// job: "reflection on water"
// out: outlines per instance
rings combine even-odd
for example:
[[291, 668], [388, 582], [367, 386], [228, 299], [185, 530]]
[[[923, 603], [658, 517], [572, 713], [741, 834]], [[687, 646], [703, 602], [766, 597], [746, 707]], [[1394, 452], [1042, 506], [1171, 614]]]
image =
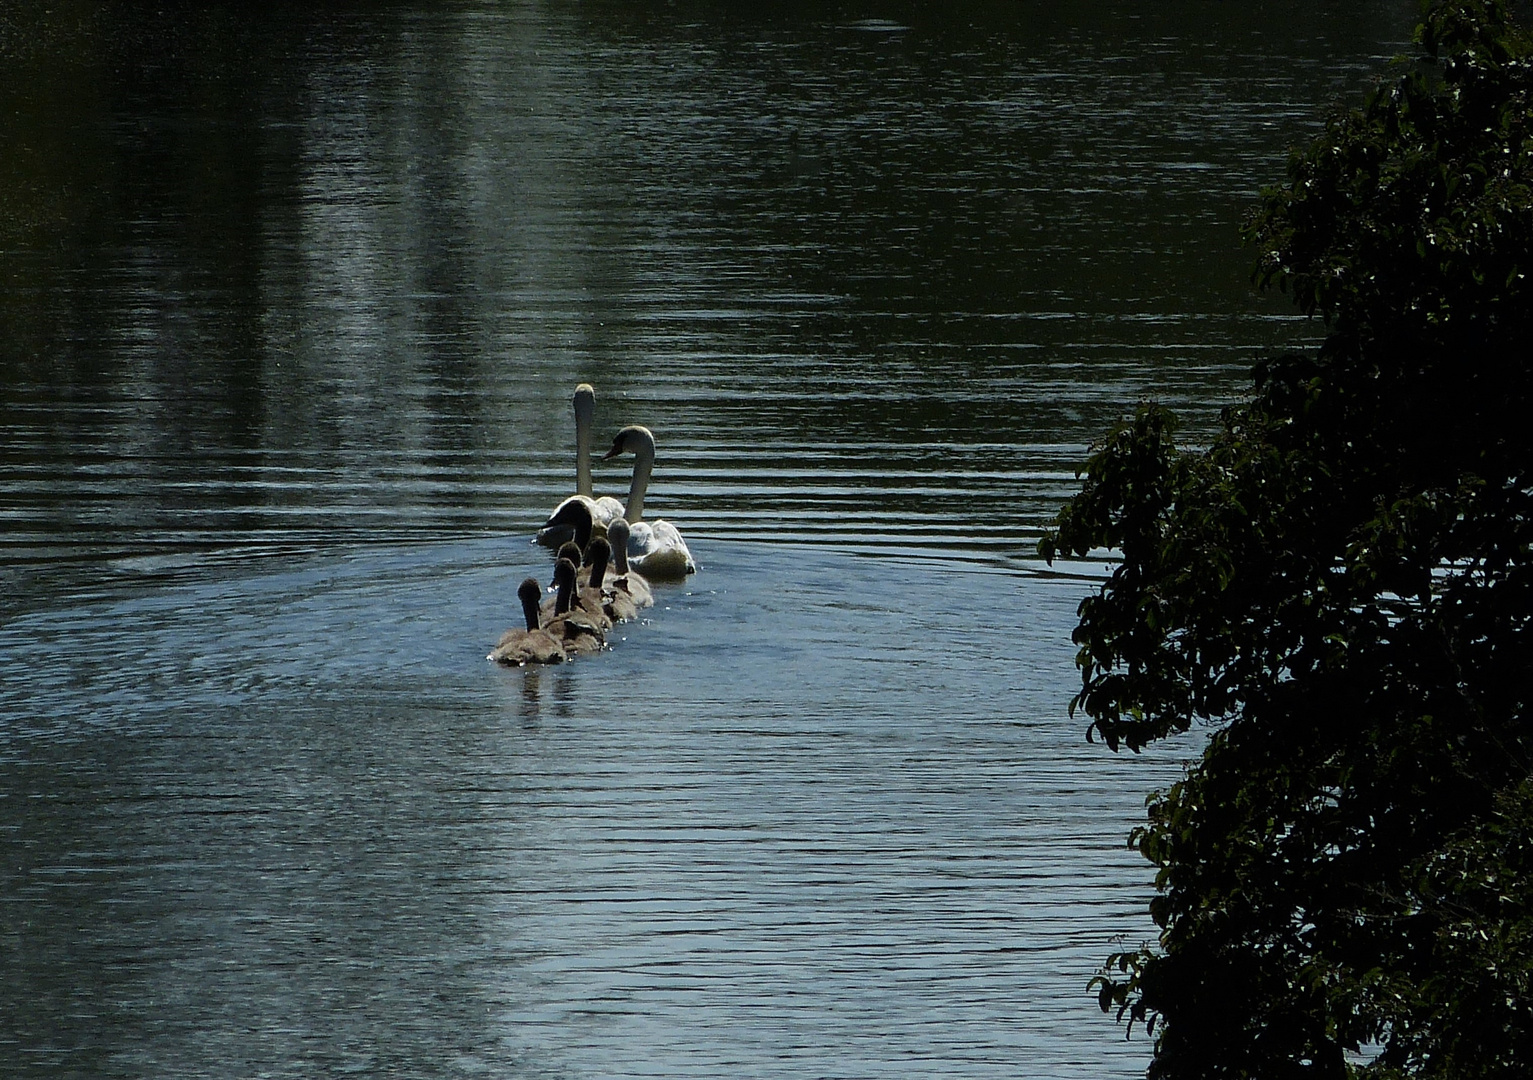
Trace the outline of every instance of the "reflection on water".
[[[418, 1075], [1132, 1076], [1146, 1056], [1098, 1016], [1084, 985], [1116, 933], [1143, 936], [1148, 874], [1120, 839], [1174, 761], [1107, 756], [1064, 711], [1074, 681], [1068, 632], [1084, 583], [1037, 573], [1030, 546], [1070, 490], [1087, 446], [1145, 394], [1170, 400], [1202, 439], [1257, 353], [1314, 332], [1249, 291], [1235, 231], [1257, 188], [1280, 177], [1284, 148], [1407, 39], [1414, 1], [1021, 5], [384, 3], [141, 8], [65, 1], [0, 9], [0, 862], [0, 1055], [24, 1076], [319, 1076], [345, 1071]], [[498, 671], [483, 654], [516, 615], [515, 583], [547, 557], [525, 540], [572, 483], [570, 391], [595, 383], [600, 430], [648, 424], [661, 453], [646, 509], [681, 525], [704, 568], [607, 654], [551, 671]], [[624, 467], [603, 465], [598, 492], [626, 491]]]
[[1144, 873], [1120, 839], [1170, 760], [1104, 758], [1062, 708], [1074, 678], [1067, 637], [1082, 582], [967, 570], [921, 559], [899, 568], [812, 548], [710, 543], [699, 552], [711, 569], [687, 585], [665, 589], [647, 623], [630, 625], [610, 652], [551, 670], [502, 670], [482, 658], [515, 607], [504, 600], [522, 571], [495, 540], [211, 573], [140, 597], [22, 617], [0, 633], [0, 790], [4, 790], [4, 1029], [24, 1074], [298, 1076], [353, 1069], [427, 1075], [767, 1075], [786, 1076], [1014, 1075], [1019, 1062], [1046, 1076], [1132, 1075], [1143, 1045], [1123, 1043], [1097, 1015], [1085, 984], [1115, 933], [1144, 935]]
[[[769, 12], [690, 4], [651, 17], [624, 4], [363, 6], [250, 14], [71, 7], [72, 20], [28, 9], [4, 15], [17, 74], [6, 89], [23, 153], [11, 159], [0, 246], [5, 314], [1, 573], [20, 563], [238, 545], [323, 546], [527, 530], [570, 485], [568, 394], [577, 380], [597, 385], [601, 428], [644, 422], [661, 437], [653, 509], [703, 535], [855, 543], [878, 514], [896, 544], [1011, 552], [1053, 515], [1088, 445], [1142, 396], [1155, 394], [1185, 411], [1195, 438], [1238, 389], [1257, 350], [1310, 331], [1249, 291], [1236, 229], [1257, 188], [1280, 177], [1283, 149], [1403, 41], [1415, 5], [1399, 2], [1233, 12], [1224, 3], [1098, 4], [1067, 16], [978, 3], [938, 18], [913, 5], [898, 19], [872, 22], [856, 7]], [[601, 475], [603, 490], [624, 490], [618, 470]]]

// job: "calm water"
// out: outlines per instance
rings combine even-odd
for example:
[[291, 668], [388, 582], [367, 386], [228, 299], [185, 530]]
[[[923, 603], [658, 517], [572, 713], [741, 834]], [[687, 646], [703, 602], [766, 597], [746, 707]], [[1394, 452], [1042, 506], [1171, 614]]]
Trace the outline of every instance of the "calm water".
[[[940, 17], [903, 5], [370, 4], [211, 10], [66, 3], [0, 15], [0, 1052], [22, 1076], [1135, 1076], [1146, 1052], [1100, 1016], [1084, 985], [1117, 936], [1145, 937], [1149, 873], [1122, 844], [1149, 791], [1175, 775], [1177, 749], [1130, 759], [1087, 744], [1065, 707], [1075, 682], [1069, 632], [1091, 568], [1045, 572], [1030, 555], [1090, 444], [1144, 395], [1172, 401], [1201, 439], [1260, 352], [1313, 334], [1277, 300], [1251, 296], [1236, 231], [1259, 186], [1281, 179], [1284, 150], [1407, 41], [1415, 3], [1300, 4], [1253, 12], [1188, 0], [1043, 12], [1013, 4], [956, 5]], [[597, 386], [599, 432], [645, 422], [661, 444], [647, 511], [680, 524], [703, 568], [604, 655], [541, 673], [495, 670], [483, 653], [514, 616], [516, 581], [548, 564], [526, 539], [573, 479], [570, 391], [582, 379]], [[625, 469], [599, 465], [598, 491], [622, 494]]]

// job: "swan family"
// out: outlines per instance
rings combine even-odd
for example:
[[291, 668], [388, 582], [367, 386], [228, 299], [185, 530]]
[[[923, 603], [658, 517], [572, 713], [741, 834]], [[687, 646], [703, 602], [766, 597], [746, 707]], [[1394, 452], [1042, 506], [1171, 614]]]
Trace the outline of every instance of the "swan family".
[[506, 630], [487, 658], [509, 666], [556, 663], [605, 647], [605, 634], [614, 624], [636, 618], [639, 611], [655, 603], [649, 580], [679, 580], [696, 571], [696, 564], [679, 531], [670, 522], [642, 520], [643, 506], [656, 458], [656, 442], [652, 430], [635, 424], [619, 429], [602, 461], [632, 453], [634, 465], [626, 504], [612, 497], [595, 498], [591, 470], [591, 438], [595, 407], [595, 390], [585, 382], [576, 387], [573, 400], [576, 431], [576, 492], [559, 503], [535, 536], [536, 543], [556, 549], [552, 600], [545, 601], [537, 578], [526, 578], [518, 590], [525, 626]]

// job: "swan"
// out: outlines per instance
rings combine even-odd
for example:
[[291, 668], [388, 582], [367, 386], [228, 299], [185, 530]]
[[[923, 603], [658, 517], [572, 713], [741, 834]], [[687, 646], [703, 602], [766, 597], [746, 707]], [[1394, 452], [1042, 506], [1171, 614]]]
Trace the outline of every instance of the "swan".
[[[578, 568], [582, 562], [581, 544], [574, 540], [569, 540], [560, 545], [555, 556], [555, 570], [559, 560], [568, 560]], [[541, 605], [541, 614], [545, 620], [553, 616], [556, 612], [558, 580], [556, 575], [548, 587], [552, 594], [545, 597]], [[588, 535], [579, 539], [589, 539]]]
[[637, 618], [639, 607], [628, 594], [620, 590], [610, 590], [604, 594], [603, 609], [615, 623], [630, 621]]
[[591, 431], [594, 418], [595, 400], [594, 388], [590, 384], [582, 383], [575, 388], [573, 400], [576, 425], [576, 493], [559, 504], [536, 536], [536, 542], [548, 547], [557, 548], [565, 541], [571, 538], [571, 533], [558, 518], [559, 512], [572, 502], [578, 502], [590, 508], [596, 535], [605, 535], [607, 523], [624, 515], [624, 507], [618, 500], [610, 496], [594, 499], [590, 461], [591, 453]]
[[604, 632], [611, 627], [613, 621], [604, 609], [603, 598], [598, 590], [593, 592], [588, 583], [599, 559], [603, 576], [610, 557], [610, 546], [605, 538], [596, 537], [587, 546], [587, 567], [580, 567], [582, 557], [576, 544], [572, 541], [561, 546], [555, 566], [555, 576], [552, 586], [556, 595], [544, 599], [539, 613], [545, 622], [562, 613], [558, 606], [563, 601], [559, 594], [559, 566], [566, 561], [577, 567], [573, 592], [564, 610], [584, 612], [596, 627]]
[[558, 590], [555, 616], [544, 623], [542, 629], [560, 640], [568, 656], [600, 651], [604, 646], [605, 627], [593, 619], [585, 610], [574, 604], [576, 571], [573, 563], [562, 558], [556, 565], [555, 574]]
[[[587, 567], [577, 572], [576, 587], [571, 607], [582, 610], [605, 631], [616, 621], [606, 609], [605, 600], [600, 586], [611, 557], [611, 549], [606, 537], [593, 537], [586, 548]], [[586, 575], [583, 583], [580, 576], [581, 571]]]
[[[605, 537], [592, 537], [586, 545], [584, 557], [578, 543], [573, 540], [561, 544], [555, 562], [566, 560], [577, 567], [574, 596], [571, 601], [571, 608], [581, 608], [597, 622], [608, 620], [603, 629], [609, 628], [614, 619], [607, 607], [602, 587], [607, 568], [612, 560], [612, 547]], [[557, 575], [550, 587], [556, 594], [543, 599], [540, 611], [545, 620], [557, 614], [557, 595], [558, 582]], [[577, 536], [584, 538], [590, 526], [583, 521], [576, 528]]]
[[[597, 605], [612, 624], [633, 619], [637, 616], [638, 606], [630, 595], [624, 590], [611, 587], [606, 580], [606, 574], [613, 552], [608, 540], [600, 537], [592, 539], [587, 549], [589, 561], [586, 581], [579, 594], [583, 605]], [[613, 526], [623, 521], [619, 517]]]
[[537, 579], [529, 577], [523, 581], [518, 591], [526, 624], [525, 628], [516, 628], [506, 631], [486, 659], [510, 666], [521, 666], [530, 662], [542, 664], [563, 662], [567, 657], [563, 642], [539, 626], [538, 603], [542, 590]]
[[645, 578], [629, 566], [627, 551], [630, 527], [625, 519], [619, 517], [609, 525], [608, 538], [613, 554], [613, 562], [616, 573], [608, 582], [608, 586], [612, 591], [626, 593], [637, 609], [653, 606], [653, 593]]
[[650, 579], [680, 579], [696, 571], [696, 566], [679, 531], [666, 521], [645, 522], [641, 520], [644, 499], [652, 472], [656, 453], [654, 436], [648, 428], [635, 425], [623, 428], [616, 434], [611, 448], [603, 457], [603, 461], [631, 452], [635, 459], [629, 494], [623, 516], [629, 524], [630, 532], [627, 547], [629, 565]]

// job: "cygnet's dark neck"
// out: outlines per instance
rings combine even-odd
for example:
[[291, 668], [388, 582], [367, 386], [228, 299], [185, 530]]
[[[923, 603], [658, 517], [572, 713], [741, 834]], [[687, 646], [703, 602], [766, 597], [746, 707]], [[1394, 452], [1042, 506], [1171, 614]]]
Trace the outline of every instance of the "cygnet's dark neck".
[[630, 532], [627, 520], [618, 520], [609, 525], [609, 543], [616, 575], [620, 577], [625, 576], [628, 572], [627, 548]]
[[522, 605], [526, 626], [529, 631], [538, 629], [539, 623], [539, 604], [542, 592], [540, 584], [535, 578], [526, 578], [518, 589], [518, 595]]
[[565, 615], [571, 611], [576, 575], [574, 564], [566, 559], [560, 559], [556, 565], [555, 574], [555, 581], [558, 588], [555, 611], [557, 615]]
[[612, 554], [612, 549], [608, 541], [599, 537], [592, 540], [587, 549], [587, 557], [591, 568], [587, 587], [600, 589]]

